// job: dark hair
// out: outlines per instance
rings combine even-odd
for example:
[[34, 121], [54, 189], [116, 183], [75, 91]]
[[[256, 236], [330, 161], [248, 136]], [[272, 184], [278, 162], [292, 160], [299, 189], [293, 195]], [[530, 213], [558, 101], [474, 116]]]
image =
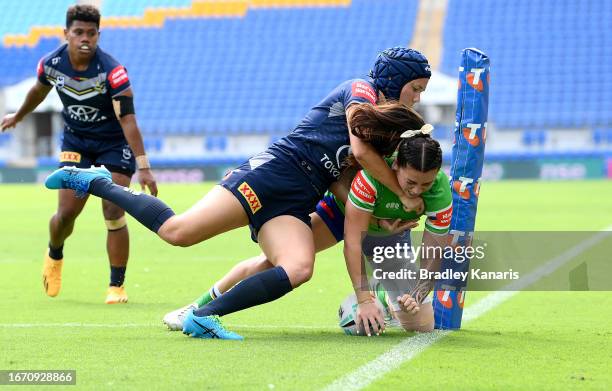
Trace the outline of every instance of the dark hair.
[[77, 4], [79, 5], [74, 5], [68, 8], [66, 15], [66, 28], [69, 30], [74, 21], [92, 22], [95, 23], [98, 30], [100, 25], [100, 14], [99, 10], [95, 6], [87, 4]]
[[351, 126], [351, 133], [361, 139], [371, 144], [383, 157], [392, 154], [396, 149], [401, 140], [400, 136], [405, 130], [412, 129], [420, 129], [425, 123], [422, 117], [413, 109], [399, 102], [392, 101], [375, 106], [368, 104], [357, 104], [349, 119]]
[[404, 167], [409, 166], [419, 171], [424, 172], [432, 170], [440, 170], [442, 163], [442, 151], [439, 142], [427, 135], [419, 134], [412, 137], [404, 139], [399, 143], [397, 158], [397, 163], [399, 167]]

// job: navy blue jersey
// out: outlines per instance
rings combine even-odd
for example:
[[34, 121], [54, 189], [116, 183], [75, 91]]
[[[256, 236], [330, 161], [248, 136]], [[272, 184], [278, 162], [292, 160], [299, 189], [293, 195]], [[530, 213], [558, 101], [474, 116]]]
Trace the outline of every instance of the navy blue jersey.
[[309, 174], [314, 174], [317, 183], [314, 184], [324, 192], [331, 183], [337, 180], [345, 164], [345, 160], [350, 151], [350, 145], [349, 132], [347, 124], [346, 111], [352, 103], [365, 103], [376, 104], [377, 96], [374, 85], [370, 82], [363, 79], [354, 79], [342, 83], [327, 95], [321, 102], [311, 109], [294, 131], [271, 146], [272, 151], [278, 150], [300, 160], [305, 160], [309, 162], [316, 172]]
[[62, 114], [66, 125], [66, 129], [86, 137], [99, 139], [122, 138], [123, 134], [122, 129], [113, 109], [112, 98], [130, 87], [130, 83], [126, 69], [113, 58], [98, 47], [86, 71], [75, 71], [70, 63], [67, 44], [60, 47], [40, 60], [37, 71], [38, 79], [42, 84], [55, 87], [64, 107]]

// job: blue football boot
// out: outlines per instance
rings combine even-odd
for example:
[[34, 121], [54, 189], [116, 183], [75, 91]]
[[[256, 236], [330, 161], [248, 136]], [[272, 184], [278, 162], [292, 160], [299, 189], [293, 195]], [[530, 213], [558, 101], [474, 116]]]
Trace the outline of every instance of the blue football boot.
[[233, 332], [226, 330], [223, 326], [218, 316], [207, 316], [199, 317], [194, 314], [193, 310], [191, 310], [186, 317], [183, 324], [183, 334], [196, 338], [213, 339], [243, 340], [243, 337]]
[[112, 182], [112, 175], [104, 166], [98, 167], [92, 167], [88, 169], [67, 166], [56, 170], [45, 179], [45, 186], [49, 189], [70, 189], [75, 190], [77, 197], [84, 197], [89, 189], [90, 184], [94, 179], [105, 178]]

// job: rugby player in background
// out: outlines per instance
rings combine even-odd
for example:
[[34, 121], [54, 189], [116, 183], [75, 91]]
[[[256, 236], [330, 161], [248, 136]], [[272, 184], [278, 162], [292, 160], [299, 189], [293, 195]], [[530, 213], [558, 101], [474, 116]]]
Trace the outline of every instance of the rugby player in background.
[[[27, 95], [22, 105], [16, 113], [6, 115], [1, 122], [2, 131], [14, 127], [43, 101], [54, 86], [64, 106], [62, 113], [65, 123], [60, 158], [60, 167], [68, 166], [85, 167], [104, 165], [111, 173], [112, 181], [120, 185], [129, 187], [132, 176], [138, 166], [138, 180], [143, 190], [147, 187], [153, 196], [157, 195], [157, 186], [145, 153], [142, 137], [137, 124], [133, 102], [133, 94], [126, 69], [111, 56], [98, 47], [100, 16], [99, 10], [91, 5], [74, 5], [67, 9], [65, 35], [66, 43], [40, 60], [37, 71], [38, 79]], [[44, 259], [43, 282], [47, 296], [55, 297], [60, 293], [63, 261], [63, 249], [65, 241], [72, 233], [75, 221], [87, 201], [87, 197], [76, 198], [73, 190], [60, 190], [58, 207], [49, 224], [50, 238]], [[110, 266], [110, 283], [107, 291], [106, 304], [127, 303], [128, 297], [123, 285], [129, 253], [129, 235], [123, 210], [111, 202], [102, 200], [103, 214], [107, 228], [107, 249]]]
[[[388, 103], [375, 106], [381, 91], [372, 80], [354, 79], [340, 84], [309, 112], [293, 132], [276, 142], [264, 152], [253, 157], [230, 173], [200, 201], [185, 213], [177, 215], [162, 201], [144, 194], [130, 192], [110, 181], [108, 170], [98, 169], [63, 168], [50, 175], [45, 183], [49, 189], [71, 188], [113, 201], [171, 245], [190, 246], [227, 231], [247, 225], [274, 267], [256, 274], [240, 282], [229, 293], [188, 315], [183, 332], [193, 337], [206, 338], [239, 339], [243, 337], [225, 329], [219, 320], [221, 316], [275, 300], [311, 278], [315, 250], [309, 215], [330, 185], [339, 179], [350, 149], [357, 162], [398, 196], [401, 204], [409, 210], [423, 210], [423, 202], [404, 193], [395, 175], [383, 158], [395, 150], [405, 129], [419, 129], [423, 124], [422, 118], [413, 110], [401, 103]], [[427, 60], [418, 52], [402, 48], [392, 48], [380, 55], [376, 65], [388, 70], [390, 64], [412, 68], [426, 84], [431, 74]], [[406, 83], [405, 76], [398, 72], [398, 80], [392, 80], [387, 71], [381, 71], [380, 81], [399, 98]]]

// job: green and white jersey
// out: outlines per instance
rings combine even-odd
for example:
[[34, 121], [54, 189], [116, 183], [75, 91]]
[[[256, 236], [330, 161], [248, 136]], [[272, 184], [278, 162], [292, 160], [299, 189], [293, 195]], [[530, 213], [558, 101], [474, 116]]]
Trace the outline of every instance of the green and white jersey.
[[[399, 197], [369, 174], [365, 170], [361, 170], [355, 177], [352, 183], [348, 198], [355, 207], [373, 214], [377, 219], [392, 219], [413, 220], [422, 216], [413, 211], [405, 211]], [[424, 213], [427, 217], [424, 229], [435, 234], [446, 234], [449, 230], [452, 213], [452, 196], [448, 177], [444, 172], [439, 171], [431, 188], [421, 195], [425, 208]], [[369, 225], [369, 231], [384, 231], [380, 227]]]

